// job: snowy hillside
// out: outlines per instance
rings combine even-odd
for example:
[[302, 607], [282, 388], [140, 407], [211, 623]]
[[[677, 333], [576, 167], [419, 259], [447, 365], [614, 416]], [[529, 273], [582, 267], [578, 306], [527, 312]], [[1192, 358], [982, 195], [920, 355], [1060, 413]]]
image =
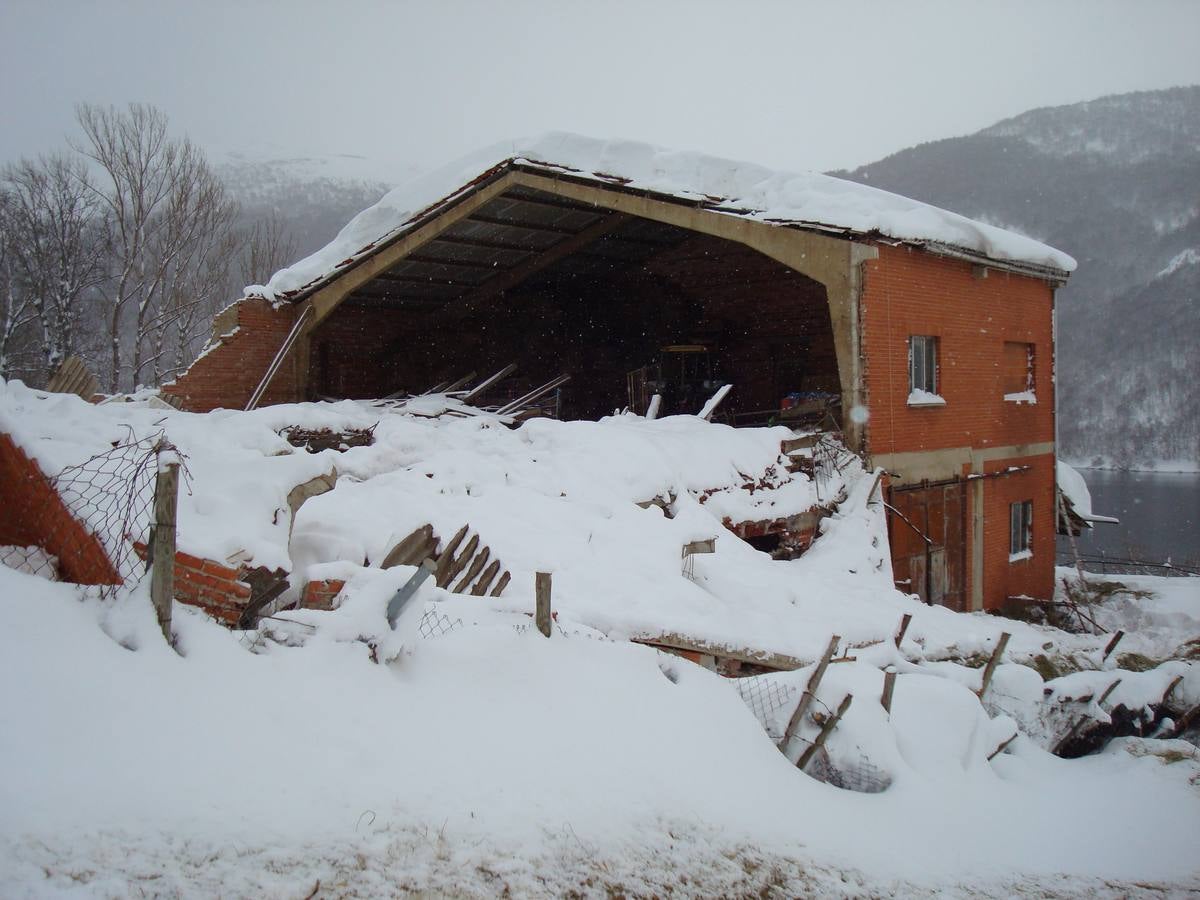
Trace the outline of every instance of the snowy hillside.
[[[1200, 664], [1189, 661], [1200, 633], [1200, 591], [1196, 579], [1140, 580], [1159, 595], [1136, 603], [1118, 595], [1091, 613], [1107, 628], [1128, 630], [1116, 653], [1104, 655], [1111, 637], [926, 606], [893, 589], [876, 478], [843, 453], [819, 474], [791, 471], [779, 445], [787, 429], [733, 429], [684, 415], [653, 421], [626, 414], [592, 422], [531, 421], [515, 428], [434, 395], [409, 404], [306, 404], [200, 415], [166, 410], [147, 397], [97, 406], [0, 382], [0, 428], [52, 475], [123, 439], [164, 434], [179, 447], [189, 474], [178, 511], [180, 550], [214, 558], [244, 557], [304, 577], [346, 580], [335, 610], [281, 609], [251, 630], [229, 630], [192, 607], [175, 606], [175, 651], [159, 634], [144, 582], [114, 599], [0, 566], [0, 704], [0, 895], [382, 897], [421, 891], [450, 896], [778, 896], [849, 895], [1116, 896], [1200, 886], [1200, 750], [1171, 736], [1179, 717], [1200, 704]], [[416, 569], [379, 561], [414, 524], [429, 523], [443, 536], [466, 521], [487, 539], [513, 577], [499, 597], [468, 596], [425, 583], [390, 629], [385, 608]], [[817, 503], [834, 507], [810, 549], [794, 561], [774, 560], [723, 529], [722, 520], [785, 516]], [[706, 645], [793, 658], [783, 669], [730, 679], [649, 645], [669, 631]], [[307, 453], [279, 434], [297, 423], [309, 428], [373, 428], [373, 444]], [[533, 626], [534, 572], [552, 571], [555, 619], [548, 639]], [[336, 472], [336, 487], [288, 513], [289, 490], [314, 474]], [[1103, 737], [1079, 760], [1050, 754], [1087, 733]], [[1102, 738], [1120, 724], [1140, 723], [1160, 739]], [[1011, 638], [988, 687], [982, 667], [1004, 632]], [[818, 683], [814, 672], [831, 635], [839, 635], [837, 658]], [[681, 560], [680, 546], [712, 537], [716, 551]], [[807, 715], [794, 716], [807, 686], [815, 695]]]
[[1080, 266], [1057, 296], [1060, 453], [1085, 464], [1196, 469], [1200, 464], [1200, 394], [1194, 388], [1194, 374], [1200, 367], [1200, 267], [1192, 263], [1200, 244], [1200, 86], [1115, 96], [1069, 106], [1033, 110], [972, 135], [919, 145], [841, 176], [921, 199], [1044, 240], [1074, 255]]

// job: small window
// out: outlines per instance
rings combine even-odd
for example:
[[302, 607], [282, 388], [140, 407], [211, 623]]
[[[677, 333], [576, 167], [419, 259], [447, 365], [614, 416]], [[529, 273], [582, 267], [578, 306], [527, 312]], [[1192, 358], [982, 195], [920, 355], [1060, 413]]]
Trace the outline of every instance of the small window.
[[[910, 337], [909, 348], [910, 393], [917, 398], [938, 399], [937, 358], [937, 338], [933, 336], [915, 335]], [[909, 402], [917, 402], [911, 396]]]
[[1004, 399], [1009, 401], [1035, 403], [1034, 384], [1034, 345], [1029, 343], [1013, 342], [1004, 342], [1002, 372]]
[[1010, 504], [1010, 561], [1028, 558], [1032, 555], [1032, 500], [1026, 500]]

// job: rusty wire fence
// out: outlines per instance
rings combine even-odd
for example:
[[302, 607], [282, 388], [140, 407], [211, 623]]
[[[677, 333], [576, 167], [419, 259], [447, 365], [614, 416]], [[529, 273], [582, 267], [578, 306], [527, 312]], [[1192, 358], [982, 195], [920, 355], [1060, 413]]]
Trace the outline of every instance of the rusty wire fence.
[[144, 576], [147, 567], [144, 560], [152, 518], [158, 449], [163, 437], [162, 433], [138, 439], [131, 431], [126, 439], [76, 465], [68, 466], [46, 481], [53, 492], [26, 491], [26, 507], [4, 511], [28, 538], [24, 545], [0, 546], [0, 564], [49, 579], [98, 584], [101, 597], [111, 597], [123, 586], [133, 586]]

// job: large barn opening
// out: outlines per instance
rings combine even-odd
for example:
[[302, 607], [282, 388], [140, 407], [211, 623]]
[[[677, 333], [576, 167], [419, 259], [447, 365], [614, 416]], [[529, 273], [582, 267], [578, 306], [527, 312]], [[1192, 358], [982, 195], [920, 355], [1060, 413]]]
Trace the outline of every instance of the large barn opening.
[[627, 406], [642, 414], [651, 394], [663, 394], [662, 414], [697, 411], [721, 383], [735, 385], [720, 411], [733, 424], [757, 424], [777, 418], [782, 409], [836, 408], [840, 385], [825, 286], [742, 244], [572, 201], [524, 186], [514, 186], [346, 297], [310, 336], [308, 386], [313, 397], [364, 398], [419, 392], [474, 372], [480, 378], [512, 362], [519, 368], [490, 398], [497, 403], [565, 373], [572, 377], [552, 398], [550, 413], [566, 419], [595, 418]]

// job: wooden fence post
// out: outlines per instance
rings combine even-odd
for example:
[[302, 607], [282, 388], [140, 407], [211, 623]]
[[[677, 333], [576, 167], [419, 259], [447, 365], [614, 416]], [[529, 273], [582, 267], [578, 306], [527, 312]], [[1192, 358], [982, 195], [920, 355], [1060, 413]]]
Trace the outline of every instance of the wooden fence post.
[[993, 652], [986, 665], [981, 680], [981, 686], [978, 692], [978, 697], [982, 700], [989, 686], [997, 666], [1011, 637], [1009, 633], [1002, 633]]
[[833, 634], [820, 661], [809, 679], [798, 703], [797, 707], [789, 721], [779, 746], [781, 751], [791, 760], [790, 752], [790, 746], [801, 725], [803, 718], [815, 696], [816, 691], [841, 639], [838, 635]]
[[852, 702], [852, 695], [847, 694], [843, 699], [836, 712], [825, 721], [816, 739], [804, 752], [797, 764], [800, 769], [804, 770], [811, 759], [824, 744], [832, 731], [849, 708]]
[[552, 577], [550, 573], [538, 572], [536, 576], [535, 586], [536, 590], [536, 610], [535, 621], [540, 632], [547, 637], [551, 637], [551, 624], [552, 620], [551, 601]]
[[884, 680], [884, 685], [881, 699], [881, 703], [886, 712], [890, 713], [892, 704], [895, 682], [897, 673], [894, 667], [890, 667], [885, 671]]
[[157, 473], [154, 498], [151, 583], [151, 596], [161, 630], [168, 643], [172, 643], [171, 627], [176, 547], [176, 518], [179, 460], [172, 445], [162, 440], [156, 448]]

